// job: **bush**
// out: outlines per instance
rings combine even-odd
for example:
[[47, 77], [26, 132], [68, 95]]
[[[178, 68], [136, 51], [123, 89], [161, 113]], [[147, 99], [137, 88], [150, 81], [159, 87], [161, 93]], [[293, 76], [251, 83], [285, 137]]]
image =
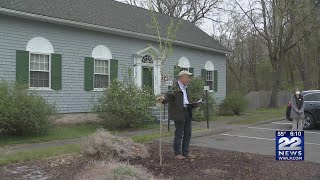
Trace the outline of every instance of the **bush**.
[[247, 102], [244, 96], [244, 95], [239, 92], [233, 92], [228, 95], [227, 96], [224, 100], [220, 106], [220, 113], [226, 115], [231, 114], [235, 115], [239, 115], [240, 113], [240, 112], [244, 111], [247, 105]]
[[[205, 92], [203, 89], [205, 84], [203, 80], [202, 79], [197, 77], [198, 78], [193, 78], [188, 87], [188, 90], [190, 97], [189, 96], [190, 101], [197, 101], [201, 98], [202, 98], [209, 103], [208, 104], [209, 118], [212, 114], [216, 114], [218, 111], [219, 106], [218, 105], [212, 93], [208, 92], [208, 100], [205, 99]], [[196, 121], [205, 121], [206, 119], [205, 115], [206, 111], [206, 104], [202, 104], [199, 108], [195, 108], [193, 111], [193, 119]]]
[[55, 107], [47, 103], [45, 99], [30, 92], [26, 92], [24, 87], [17, 84], [11, 85], [4, 81], [0, 82], [0, 134], [5, 135], [24, 135], [44, 133], [49, 127], [51, 123], [50, 119], [55, 113]]
[[94, 106], [93, 111], [97, 113], [99, 118], [103, 121], [106, 128], [109, 129], [122, 129], [135, 127], [139, 127], [148, 123], [154, 122], [153, 120], [150, 108], [151, 106], [155, 105], [155, 98], [150, 91], [144, 88], [141, 89], [132, 83], [125, 84], [118, 81], [113, 81], [110, 87], [105, 90], [102, 96], [98, 99], [98, 104]]
[[85, 156], [94, 157], [94, 158], [111, 160], [112, 159], [121, 159], [121, 160], [133, 158], [145, 158], [149, 156], [147, 149], [143, 144], [135, 143], [130, 139], [126, 138], [118, 137], [111, 134], [107, 131], [103, 129], [98, 129], [97, 132], [89, 136], [84, 142], [82, 146], [82, 151]]

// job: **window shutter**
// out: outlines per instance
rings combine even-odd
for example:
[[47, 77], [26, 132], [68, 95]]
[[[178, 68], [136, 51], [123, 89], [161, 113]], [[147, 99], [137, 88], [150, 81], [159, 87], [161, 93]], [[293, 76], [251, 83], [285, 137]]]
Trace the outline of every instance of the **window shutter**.
[[112, 59], [110, 61], [110, 81], [112, 82], [114, 80], [118, 79], [118, 60]]
[[62, 55], [58, 54], [52, 54], [51, 57], [51, 89], [56, 90], [61, 90], [62, 86]]
[[191, 77], [194, 77], [194, 68], [191, 68], [190, 66], [189, 71], [191, 73], [192, 73]]
[[28, 85], [29, 83], [29, 53], [30, 52], [26, 51], [17, 50], [16, 53], [16, 82], [20, 83], [18, 84]]
[[216, 70], [214, 70], [214, 91], [217, 92], [218, 90], [218, 71]]
[[175, 81], [178, 77], [179, 72], [180, 74], [181, 68], [178, 66], [174, 66], [174, 79]]
[[85, 69], [84, 67], [85, 73], [84, 71], [85, 75], [84, 83], [84, 88], [86, 91], [90, 91], [93, 90], [93, 86], [94, 80], [93, 81], [94, 75], [94, 59], [90, 57], [85, 57]]
[[206, 70], [205, 69], [201, 69], [201, 77], [206, 84]]

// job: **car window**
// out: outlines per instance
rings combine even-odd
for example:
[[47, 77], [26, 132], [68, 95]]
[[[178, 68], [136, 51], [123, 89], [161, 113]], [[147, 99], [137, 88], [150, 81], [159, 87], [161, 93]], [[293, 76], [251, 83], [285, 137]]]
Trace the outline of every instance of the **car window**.
[[313, 94], [308, 94], [304, 96], [304, 101], [320, 101], [320, 93], [311, 93]]

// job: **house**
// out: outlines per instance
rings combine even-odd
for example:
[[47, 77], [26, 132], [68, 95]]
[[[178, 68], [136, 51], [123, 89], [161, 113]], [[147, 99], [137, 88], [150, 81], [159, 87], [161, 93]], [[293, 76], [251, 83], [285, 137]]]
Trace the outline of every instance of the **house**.
[[[161, 76], [157, 58], [153, 59], [150, 53], [157, 54], [157, 38], [154, 30], [150, 28], [150, 14], [148, 10], [111, 0], [97, 0], [91, 1], [79, 0], [0, 0], [0, 79], [28, 84], [28, 90], [38, 93], [49, 101], [55, 103], [60, 113], [73, 113], [90, 112], [94, 100], [101, 94], [104, 87], [109, 86], [113, 79], [122, 80], [126, 75], [128, 67], [133, 69], [133, 79], [139, 86], [146, 85], [153, 87], [155, 94], [159, 94], [162, 90], [158, 85], [161, 80]], [[211, 87], [212, 92], [219, 98], [224, 98], [226, 94], [226, 55], [229, 51], [218, 42], [194, 25], [186, 21], [182, 21], [174, 43], [174, 50], [164, 68], [165, 73], [170, 74], [176, 66], [191, 71], [196, 76], [205, 76], [208, 83]], [[157, 14], [160, 25], [166, 24], [171, 20], [167, 15]], [[161, 85], [165, 90], [165, 83]], [[154, 72], [147, 71], [147, 68]]]

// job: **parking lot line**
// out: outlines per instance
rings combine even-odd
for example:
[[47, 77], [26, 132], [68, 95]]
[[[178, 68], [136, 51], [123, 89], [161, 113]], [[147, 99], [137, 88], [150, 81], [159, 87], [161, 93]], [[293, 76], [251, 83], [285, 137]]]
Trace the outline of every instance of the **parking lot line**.
[[255, 139], [268, 140], [273, 141], [276, 139], [270, 139], [266, 138], [254, 137], [246, 136], [238, 135], [226, 134], [222, 134], [220, 135], [235, 137], [247, 138], [251, 139]]
[[[279, 131], [285, 131], [283, 130], [288, 131], [292, 130], [290, 129], [286, 129], [288, 130], [284, 129], [279, 129], [267, 128], [253, 127], [249, 127], [247, 128], [254, 129], [266, 130]], [[316, 132], [304, 131], [304, 133], [315, 134], [316, 134], [320, 135], [320, 133]]]
[[270, 123], [277, 124], [290, 125], [292, 125], [292, 123], [288, 123], [276, 122], [272, 122]]
[[[264, 140], [275, 141], [275, 139], [271, 139], [265, 138], [255, 137], [245, 136], [239, 135], [225, 134], [220, 134], [220, 135], [233, 137], [237, 137], [244, 138], [253, 139]], [[320, 144], [315, 143], [311, 143], [305, 142], [305, 144], [312, 145], [320, 146]]]

